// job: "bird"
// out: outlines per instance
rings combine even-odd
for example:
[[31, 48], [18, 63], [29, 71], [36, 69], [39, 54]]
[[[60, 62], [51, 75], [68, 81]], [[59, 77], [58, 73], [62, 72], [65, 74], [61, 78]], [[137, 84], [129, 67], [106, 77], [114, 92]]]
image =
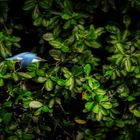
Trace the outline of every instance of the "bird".
[[14, 56], [7, 58], [5, 59], [8, 60], [17, 60], [15, 61], [20, 62], [20, 68], [25, 68], [30, 64], [36, 62], [42, 61], [46, 61], [47, 60], [40, 58], [42, 57], [38, 57], [36, 53], [28, 52], [22, 52], [24, 53], [20, 53]]

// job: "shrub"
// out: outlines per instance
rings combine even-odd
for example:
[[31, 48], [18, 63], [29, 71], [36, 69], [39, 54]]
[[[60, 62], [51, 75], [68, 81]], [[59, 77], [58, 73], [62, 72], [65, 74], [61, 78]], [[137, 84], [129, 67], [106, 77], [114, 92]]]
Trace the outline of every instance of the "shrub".
[[[120, 1], [110, 0], [98, 0], [94, 1], [90, 0], [83, 1], [61, 0], [25, 0], [22, 2], [15, 0], [10, 1], [6, 0], [0, 1], [0, 64], [0, 139], [16, 140], [20, 139], [26, 140], [39, 139], [37, 140], [48, 139], [57, 139], [96, 140], [111, 139], [116, 140], [133, 139], [138, 140], [140, 129], [139, 121], [140, 115], [139, 95], [140, 89], [139, 81], [140, 75], [140, 51], [139, 47], [140, 43], [140, 35], [139, 24], [140, 20], [138, 16], [140, 7], [139, 0]], [[47, 59], [47, 62], [30, 64], [27, 68], [18, 70], [19, 64], [14, 61], [6, 61], [5, 58], [23, 51], [33, 51], [43, 58]]]

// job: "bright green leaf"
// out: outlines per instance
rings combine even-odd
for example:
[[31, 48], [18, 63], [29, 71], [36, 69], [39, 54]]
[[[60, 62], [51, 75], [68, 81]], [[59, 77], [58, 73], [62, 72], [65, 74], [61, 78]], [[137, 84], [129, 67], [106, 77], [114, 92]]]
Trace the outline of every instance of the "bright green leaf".
[[60, 86], [65, 86], [66, 80], [60, 79], [57, 81], [57, 84]]
[[85, 104], [85, 108], [89, 111], [91, 111], [93, 107], [93, 102], [88, 102], [86, 103]]
[[55, 48], [59, 49], [64, 45], [59, 41], [55, 40], [51, 40], [50, 42], [49, 40], [49, 44], [53, 46]]
[[1, 88], [4, 84], [3, 78], [2, 80], [0, 77], [0, 86]]
[[38, 77], [37, 80], [37, 82], [42, 83], [43, 83], [47, 80], [46, 77]]
[[101, 95], [105, 95], [106, 93], [106, 91], [102, 89], [96, 89], [94, 92], [97, 94]]
[[133, 109], [133, 113], [136, 117], [140, 117], [140, 111], [139, 111], [135, 109], [134, 111]]
[[91, 65], [90, 64], [86, 64], [84, 67], [84, 73], [88, 76], [90, 74], [91, 70]]
[[97, 103], [95, 106], [94, 104], [92, 111], [95, 113], [99, 113], [100, 109], [100, 107]]
[[22, 77], [26, 78], [27, 79], [31, 79], [33, 77], [29, 74], [24, 72], [18, 72], [17, 74]]
[[53, 88], [53, 84], [52, 80], [48, 79], [45, 83], [45, 85], [44, 85], [47, 91], [51, 91]]
[[125, 67], [127, 71], [127, 72], [131, 72], [131, 63], [130, 58], [127, 57], [125, 61]]
[[32, 101], [29, 103], [29, 107], [32, 108], [37, 109], [35, 108], [39, 108], [44, 105], [40, 102], [38, 101]]
[[47, 33], [43, 35], [43, 38], [45, 41], [49, 41], [54, 40], [53, 34], [51, 33]]
[[103, 102], [102, 105], [105, 109], [111, 109], [112, 108], [112, 104], [109, 102]]

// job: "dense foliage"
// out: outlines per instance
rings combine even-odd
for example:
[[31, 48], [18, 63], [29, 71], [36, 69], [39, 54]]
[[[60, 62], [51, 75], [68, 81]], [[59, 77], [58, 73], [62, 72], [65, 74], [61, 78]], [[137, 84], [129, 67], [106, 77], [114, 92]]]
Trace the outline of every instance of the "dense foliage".
[[[0, 140], [42, 140], [46, 139], [53, 140], [60, 140], [64, 139], [71, 140], [102, 140], [106, 139], [119, 140], [138, 140], [140, 136], [140, 45], [140, 0], [64, 0], [1, 0], [0, 3]], [[47, 62], [37, 63], [30, 64], [27, 68], [19, 70], [19, 64], [15, 61], [6, 61], [5, 58], [25, 51], [29, 51], [37, 53], [41, 57], [47, 60]]]

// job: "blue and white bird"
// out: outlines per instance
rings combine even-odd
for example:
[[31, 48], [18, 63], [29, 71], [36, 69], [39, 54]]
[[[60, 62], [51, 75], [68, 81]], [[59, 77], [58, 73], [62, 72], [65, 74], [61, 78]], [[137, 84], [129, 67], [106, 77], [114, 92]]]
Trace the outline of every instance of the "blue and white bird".
[[41, 58], [37, 56], [37, 54], [30, 52], [24, 52], [19, 54], [18, 54], [14, 56], [7, 58], [5, 59], [8, 60], [15, 60], [19, 62], [20, 62], [20, 68], [24, 68], [28, 66], [30, 64], [34, 62], [45, 61], [47, 60]]

